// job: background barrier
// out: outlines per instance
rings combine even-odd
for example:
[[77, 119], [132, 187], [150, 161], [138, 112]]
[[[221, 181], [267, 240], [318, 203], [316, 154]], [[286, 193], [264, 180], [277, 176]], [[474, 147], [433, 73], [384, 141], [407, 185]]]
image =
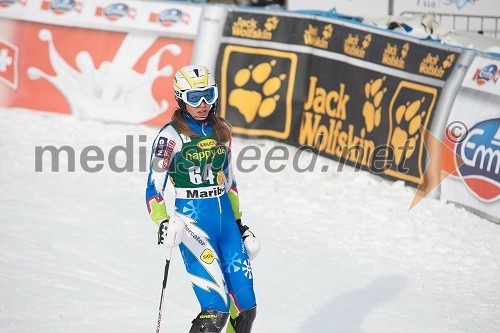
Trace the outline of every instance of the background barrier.
[[424, 139], [419, 130], [420, 126], [430, 128], [441, 91], [460, 52], [456, 49], [446, 49], [436, 45], [384, 34], [379, 31], [341, 21], [299, 16], [276, 16], [259, 12], [229, 11], [219, 56], [218, 76], [221, 80], [220, 111], [232, 124], [235, 133], [276, 139], [297, 146], [314, 147], [323, 155], [370, 171], [388, 178], [403, 180], [417, 186], [425, 171], [426, 158]]

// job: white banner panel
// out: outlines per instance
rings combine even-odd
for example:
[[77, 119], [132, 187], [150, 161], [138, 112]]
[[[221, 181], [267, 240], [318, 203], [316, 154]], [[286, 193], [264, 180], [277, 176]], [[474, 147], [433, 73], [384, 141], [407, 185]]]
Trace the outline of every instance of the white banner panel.
[[472, 15], [493, 16], [500, 16], [500, 1], [496, 0], [394, 0], [394, 14], [398, 15], [402, 12], [406, 11], [413, 12], [430, 12], [452, 14]]
[[[441, 197], [447, 200], [461, 204], [483, 213], [494, 220], [500, 221], [500, 86], [499, 77], [500, 59], [487, 58], [477, 55], [468, 69], [463, 81], [461, 89], [453, 105], [448, 121], [447, 131], [444, 139], [447, 146], [453, 150], [454, 154], [443, 152], [442, 169], [452, 175], [441, 184]], [[460, 166], [460, 159], [464, 162]]]
[[347, 15], [367, 17], [386, 16], [389, 12], [389, 0], [372, 0], [368, 1], [364, 0], [339, 0], [335, 1], [323, 0], [310, 0], [306, 1], [302, 0], [287, 0], [287, 10], [317, 10], [328, 11], [335, 7], [338, 13]]
[[129, 32], [134, 29], [150, 31], [163, 35], [193, 39], [197, 33], [203, 6], [185, 5], [173, 2], [126, 1], [100, 0], [87, 0], [83, 1], [67, 0], [0, 0], [0, 29], [2, 25], [1, 18], [19, 19], [41, 23], [96, 29]]
[[500, 81], [497, 85], [497, 82], [500, 78], [500, 60], [496, 61], [490, 58], [486, 58], [477, 56], [474, 59], [465, 76], [462, 86], [481, 92], [484, 92], [495, 95], [500, 96]]

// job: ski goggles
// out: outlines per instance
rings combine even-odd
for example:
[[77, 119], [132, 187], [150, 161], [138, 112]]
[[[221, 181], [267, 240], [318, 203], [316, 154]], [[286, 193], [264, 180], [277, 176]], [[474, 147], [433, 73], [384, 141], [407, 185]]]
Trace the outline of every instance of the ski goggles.
[[193, 107], [197, 107], [201, 104], [203, 100], [210, 105], [214, 104], [218, 97], [218, 90], [216, 86], [209, 86], [204, 88], [197, 88], [188, 90], [181, 92], [181, 98], [184, 102]]

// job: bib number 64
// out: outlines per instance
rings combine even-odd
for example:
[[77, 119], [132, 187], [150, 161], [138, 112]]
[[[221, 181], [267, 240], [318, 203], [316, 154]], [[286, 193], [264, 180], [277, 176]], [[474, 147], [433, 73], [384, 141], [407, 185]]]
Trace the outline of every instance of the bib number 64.
[[212, 164], [210, 163], [206, 163], [203, 168], [203, 172], [200, 167], [201, 166], [193, 166], [188, 169], [189, 174], [189, 178], [191, 182], [192, 183], [198, 185], [202, 183], [203, 182], [207, 182], [207, 180], [210, 184], [214, 184], [214, 175], [212, 171]]

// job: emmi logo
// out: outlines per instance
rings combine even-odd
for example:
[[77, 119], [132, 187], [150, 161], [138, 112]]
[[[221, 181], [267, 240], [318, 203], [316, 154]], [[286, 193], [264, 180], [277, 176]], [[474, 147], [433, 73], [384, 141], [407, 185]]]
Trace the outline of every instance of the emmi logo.
[[402, 46], [400, 54], [398, 56], [398, 48], [397, 43], [393, 45], [387, 42], [387, 46], [384, 50], [382, 58], [382, 64], [392, 67], [398, 68], [403, 70], [405, 66], [405, 58], [407, 57], [410, 47], [409, 43], [406, 43]]
[[[304, 111], [299, 136], [299, 144], [314, 147], [320, 151], [336, 157], [340, 159], [346, 159], [352, 162], [366, 166], [370, 166], [370, 157], [375, 147], [374, 142], [356, 134], [357, 130], [352, 124], [349, 125], [347, 131], [343, 129], [343, 123], [346, 119], [347, 109], [347, 104], [350, 99], [350, 95], [346, 91], [346, 84], [340, 83], [338, 89], [328, 91], [320, 85], [317, 77], [311, 76], [308, 96], [304, 106]], [[328, 122], [325, 124], [325, 117]]]
[[274, 16], [272, 17], [268, 17], [264, 25], [264, 29], [260, 28], [257, 21], [253, 17], [247, 20], [240, 17], [233, 23], [232, 28], [232, 35], [235, 37], [243, 37], [252, 39], [263, 40], [271, 40], [273, 35], [272, 33], [277, 27], [279, 23], [278, 17]]
[[428, 54], [422, 61], [419, 67], [419, 73], [440, 78], [442, 78], [445, 73], [445, 70], [451, 67], [455, 59], [455, 54], [449, 54], [443, 61], [441, 65], [439, 63], [439, 55], [432, 56], [430, 52]]
[[205, 249], [201, 255], [200, 258], [202, 261], [208, 264], [213, 264], [211, 263], [215, 260], [215, 256], [213, 252], [209, 249]]
[[360, 37], [357, 35], [352, 35], [350, 32], [348, 36], [344, 42], [344, 53], [351, 56], [359, 58], [364, 59], [366, 55], [366, 51], [370, 44], [372, 40], [372, 34], [367, 34], [361, 42], [361, 46], [359, 45]]
[[318, 35], [318, 28], [310, 24], [306, 30], [305, 30], [303, 35], [305, 44], [319, 48], [328, 49], [329, 42], [328, 40], [332, 37], [333, 33], [333, 28], [332, 24], [326, 25], [323, 30], [321, 36]]

